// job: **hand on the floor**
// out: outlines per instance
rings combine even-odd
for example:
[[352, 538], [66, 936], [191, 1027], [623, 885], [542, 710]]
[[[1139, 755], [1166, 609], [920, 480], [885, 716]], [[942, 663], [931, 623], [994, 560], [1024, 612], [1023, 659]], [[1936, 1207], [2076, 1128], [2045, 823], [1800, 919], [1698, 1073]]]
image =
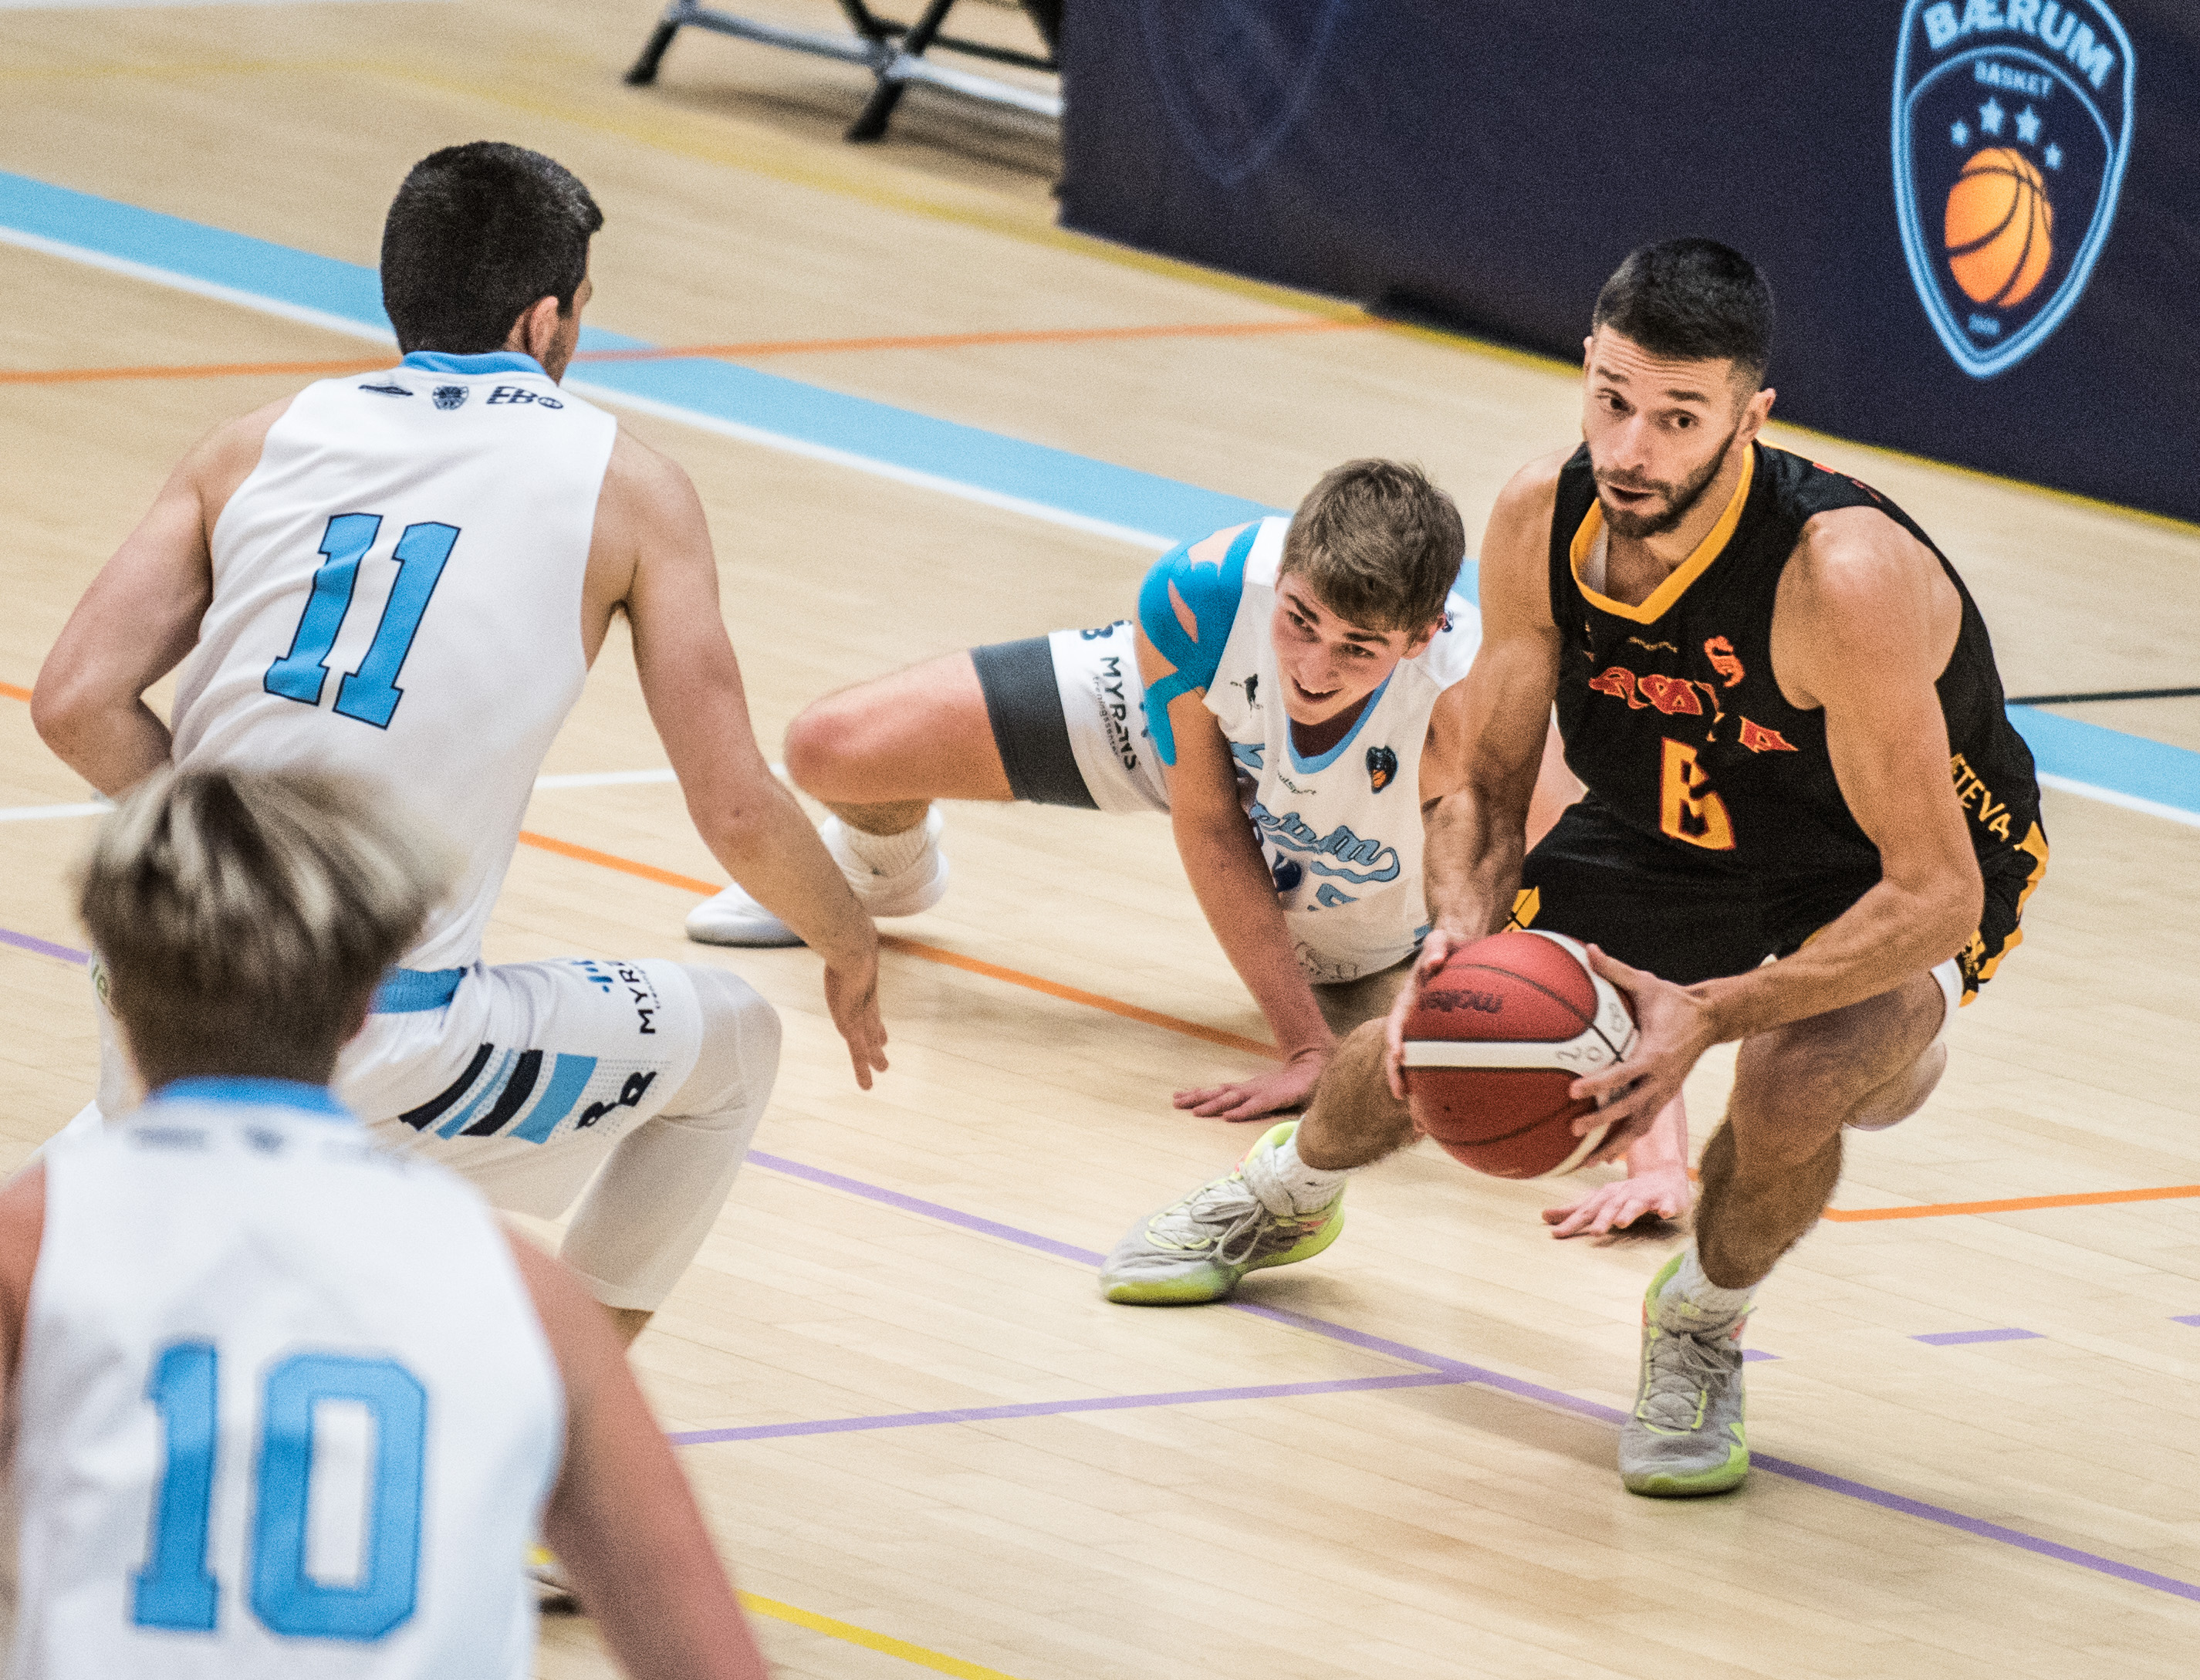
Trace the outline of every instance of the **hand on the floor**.
[[1691, 1208], [1695, 1192], [1683, 1168], [1669, 1167], [1652, 1169], [1594, 1188], [1569, 1206], [1543, 1209], [1542, 1215], [1554, 1238], [1565, 1238], [1583, 1235], [1602, 1237], [1624, 1230], [1647, 1216], [1677, 1222]]
[[863, 957], [853, 961], [826, 965], [823, 985], [832, 1020], [846, 1043], [857, 1082], [863, 1090], [871, 1089], [873, 1070], [885, 1071], [888, 1065], [885, 1052], [887, 1034], [881, 1016], [878, 999], [878, 969], [876, 948], [874, 945]]
[[1639, 1030], [1635, 1045], [1624, 1061], [1573, 1082], [1568, 1091], [1572, 1098], [1594, 1098], [1600, 1107], [1573, 1122], [1576, 1136], [1584, 1136], [1600, 1122], [1611, 1127], [1587, 1165], [1619, 1158], [1650, 1127], [1661, 1110], [1681, 1094], [1683, 1082], [1703, 1053], [1716, 1041], [1707, 1005], [1690, 991], [1616, 961], [1592, 943], [1588, 948], [1591, 968], [1628, 997]]
[[1300, 1052], [1282, 1068], [1245, 1081], [1177, 1091], [1172, 1098], [1175, 1107], [1203, 1117], [1218, 1117], [1232, 1121], [1246, 1121], [1304, 1109], [1331, 1056], [1331, 1047], [1313, 1047]]

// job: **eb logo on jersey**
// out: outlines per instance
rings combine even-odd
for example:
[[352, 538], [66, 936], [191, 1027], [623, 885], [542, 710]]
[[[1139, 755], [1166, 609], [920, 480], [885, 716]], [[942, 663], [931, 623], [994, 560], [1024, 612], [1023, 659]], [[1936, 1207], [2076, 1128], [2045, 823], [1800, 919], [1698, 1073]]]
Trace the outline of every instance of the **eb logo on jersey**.
[[2080, 298], [2109, 234], [2132, 143], [2133, 62], [2130, 38], [2103, 0], [1907, 0], [1896, 55], [1893, 151], [1898, 214], [1909, 271], [1936, 334], [1957, 364], [1975, 378], [1990, 378], [2022, 360], [2053, 332]]

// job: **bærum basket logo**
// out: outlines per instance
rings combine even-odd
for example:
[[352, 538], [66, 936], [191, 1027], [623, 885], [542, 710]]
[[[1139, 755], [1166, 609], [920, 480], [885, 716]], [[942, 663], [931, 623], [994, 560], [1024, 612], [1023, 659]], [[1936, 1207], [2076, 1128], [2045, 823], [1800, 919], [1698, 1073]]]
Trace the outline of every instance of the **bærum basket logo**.
[[1345, 7], [1345, 0], [1214, 0], [1193, 7], [1167, 0], [1138, 0], [1138, 15], [1150, 65], [1173, 126], [1200, 169], [1217, 186], [1233, 189], [1261, 166], [1297, 122], [1314, 87], [1327, 46]]
[[2080, 296], [2109, 232], [2132, 142], [2134, 67], [2129, 36], [2103, 0], [1906, 0], [1895, 61], [1893, 121], [1893, 185], [1907, 265], [1929, 319], [1954, 361], [1973, 378], [1987, 378], [2020, 362], [2051, 335]]

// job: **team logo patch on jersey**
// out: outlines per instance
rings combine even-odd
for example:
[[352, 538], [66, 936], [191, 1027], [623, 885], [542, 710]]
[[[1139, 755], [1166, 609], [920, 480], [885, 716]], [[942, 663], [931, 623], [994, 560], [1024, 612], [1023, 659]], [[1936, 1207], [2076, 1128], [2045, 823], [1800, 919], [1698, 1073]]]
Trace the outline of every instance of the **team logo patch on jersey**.
[[2133, 137], [2133, 54], [2129, 37], [2103, 0], [1907, 0], [1895, 57], [1893, 156], [1898, 214], [1909, 272], [1937, 335], [1957, 365], [1976, 379], [2004, 372], [2037, 348], [2077, 303], [2109, 235]]
[[1313, 91], [1324, 54], [1345, 8], [1344, 0], [1318, 0], [1281, 8], [1261, 0], [1223, 0], [1222, 3], [1189, 8], [1165, 0], [1140, 0], [1137, 11], [1148, 62], [1176, 136], [1201, 170], [1220, 187], [1234, 188], [1261, 166], [1296, 125]]
[[433, 389], [432, 396], [435, 406], [440, 410], [455, 410], [465, 403], [469, 395], [469, 388], [462, 385], [442, 385]]
[[1745, 670], [1729, 640], [1723, 636], [1713, 636], [1704, 642], [1705, 654], [1715, 673], [1723, 680], [1723, 686], [1730, 689], [1744, 680]]
[[494, 388], [486, 400], [488, 406], [507, 406], [532, 405], [552, 410], [562, 409], [564, 404], [556, 399], [539, 395], [528, 388], [500, 385]]
[[1396, 777], [1399, 762], [1394, 750], [1385, 746], [1372, 747], [1367, 750], [1366, 760], [1372, 791], [1380, 793]]
[[362, 391], [389, 396], [408, 397], [414, 393], [402, 385], [362, 383], [356, 388]]

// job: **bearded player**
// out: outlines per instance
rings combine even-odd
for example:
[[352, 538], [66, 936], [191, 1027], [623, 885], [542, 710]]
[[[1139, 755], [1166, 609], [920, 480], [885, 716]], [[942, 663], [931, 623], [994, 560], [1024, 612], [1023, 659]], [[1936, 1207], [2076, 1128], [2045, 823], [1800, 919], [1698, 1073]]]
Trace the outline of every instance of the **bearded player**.
[[[1112, 812], [1167, 811], [1186, 874], [1215, 936], [1266, 1017], [1286, 1059], [1279, 1069], [1246, 1081], [1177, 1092], [1178, 1107], [1238, 1121], [1302, 1107], [1337, 1044], [1333, 1033], [1384, 1013], [1430, 923], [1422, 872], [1425, 812], [1463, 780], [1462, 686], [1479, 639], [1479, 612], [1457, 589], [1466, 538], [1453, 501], [1413, 466], [1366, 459], [1335, 468], [1309, 492], [1295, 514], [1225, 530], [1163, 556], [1142, 586], [1137, 621], [957, 652], [842, 692], [810, 706], [789, 730], [785, 757], [795, 781], [834, 810], [823, 835], [861, 902], [875, 915], [906, 915], [937, 901], [948, 881], [935, 799], [1021, 799]], [[1669, 1121], [1629, 1156], [1630, 1175], [1551, 1214], [1558, 1235], [1600, 1234], [1651, 1214], [1675, 1218], [1688, 1207], [1684, 1117], [1676, 1103]], [[734, 886], [690, 915], [690, 936], [717, 943], [785, 942], [792, 934]], [[1526, 822], [1539, 835], [1578, 788], [1553, 753]]]
[[[1868, 486], [1756, 441], [1776, 395], [1764, 383], [1774, 323], [1770, 289], [1746, 257], [1711, 241], [1679, 240], [1634, 252], [1600, 293], [1586, 348], [1583, 448], [1530, 464], [1500, 496], [1482, 555], [1483, 644], [1461, 697], [1462, 781], [1431, 812], [1428, 863], [1433, 927], [1416, 969], [1417, 984], [1455, 946], [1513, 924], [1590, 941], [1596, 969], [1630, 996], [1641, 1035], [1626, 1061], [1573, 1086], [1611, 1126], [1602, 1156], [1632, 1147], [1711, 1045], [1741, 1042], [1729, 1110], [1704, 1152], [1694, 1241], [1649, 1286], [1638, 1398], [1619, 1442], [1624, 1484], [1652, 1496], [1717, 1494], [1747, 1475], [1741, 1336], [1757, 1286], [1817, 1220], [1839, 1179], [1844, 1128], [1880, 1129], [1917, 1110], [1945, 1069], [1945, 1027], [2017, 941], [2020, 913], [2048, 862], [2031, 755], [2009, 723], [1985, 624], [1955, 571], [1911, 519]], [[1304, 1121], [1272, 1129], [1236, 1171], [1139, 1224], [1109, 1257], [1103, 1285], [1115, 1301], [1165, 1302], [1225, 1296], [1247, 1269], [1308, 1257], [1335, 1238], [1347, 1174], [1413, 1140], [1399, 1062], [1409, 985], [1387, 1025], [1356, 1030], [1331, 1062]], [[1567, 762], [1589, 792], [1523, 859], [1522, 826], [1554, 699]]]

